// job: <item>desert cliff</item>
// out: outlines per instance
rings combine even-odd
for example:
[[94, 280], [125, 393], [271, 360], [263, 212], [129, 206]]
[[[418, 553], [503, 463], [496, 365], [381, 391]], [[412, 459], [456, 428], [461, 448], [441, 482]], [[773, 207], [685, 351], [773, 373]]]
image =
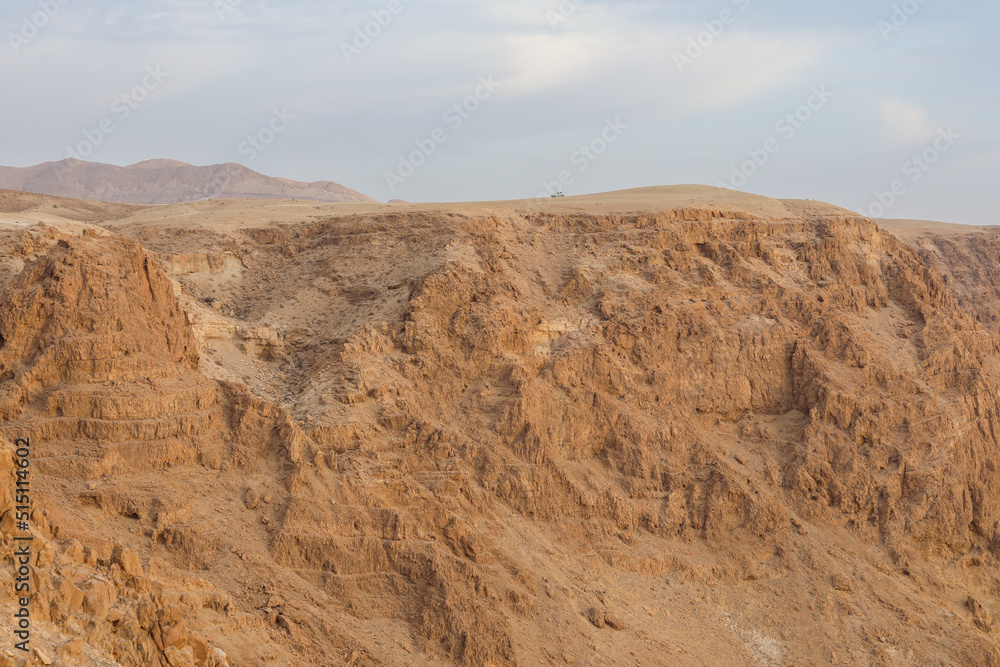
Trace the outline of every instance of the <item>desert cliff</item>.
[[[994, 614], [1000, 604], [1000, 325], [994, 276], [1000, 241], [990, 229], [892, 227], [816, 202], [780, 201], [689, 186], [548, 201], [442, 205], [284, 205], [242, 201], [119, 208], [5, 192], [0, 203], [0, 478], [0, 554], [13, 558], [13, 441], [30, 436], [34, 458], [34, 645], [66, 664], [179, 665], [1000, 665]], [[13, 610], [13, 586], [2, 580], [0, 605]]]

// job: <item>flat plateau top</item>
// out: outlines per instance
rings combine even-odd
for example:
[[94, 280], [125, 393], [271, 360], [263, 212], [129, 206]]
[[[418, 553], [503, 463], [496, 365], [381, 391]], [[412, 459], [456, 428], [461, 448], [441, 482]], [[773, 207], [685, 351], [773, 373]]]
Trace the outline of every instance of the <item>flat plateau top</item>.
[[[745, 213], [773, 220], [819, 216], [858, 216], [854, 212], [828, 204], [811, 200], [777, 199], [709, 186], [677, 185], [638, 188], [588, 195], [515, 200], [476, 202], [406, 203], [354, 202], [326, 203], [301, 200], [260, 199], [217, 199], [161, 206], [143, 206], [74, 200], [12, 191], [0, 191], [0, 224], [6, 226], [42, 223], [68, 231], [99, 222], [105, 227], [189, 226], [193, 229], [227, 231], [273, 224], [293, 224], [313, 220], [352, 216], [409, 213], [470, 216], [509, 215], [539, 213], [559, 215], [586, 214], [592, 215], [653, 213], [681, 209], [697, 209]], [[952, 235], [1000, 230], [996, 227], [960, 225], [930, 221], [879, 219], [877, 224], [902, 238], [910, 239], [929, 234]]]
[[975, 233], [1000, 233], [1000, 226], [994, 225], [967, 225], [921, 220], [895, 219], [875, 219], [882, 228], [903, 239], [909, 239], [931, 235], [948, 236]]

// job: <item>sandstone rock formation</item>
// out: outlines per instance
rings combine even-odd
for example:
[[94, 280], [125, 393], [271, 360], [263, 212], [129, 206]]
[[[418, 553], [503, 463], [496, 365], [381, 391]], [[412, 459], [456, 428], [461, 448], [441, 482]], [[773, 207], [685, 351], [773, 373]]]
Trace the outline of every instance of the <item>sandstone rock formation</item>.
[[[166, 210], [112, 216], [79, 232], [45, 225], [0, 227], [0, 409], [6, 441], [29, 433], [37, 453], [36, 483], [39, 566], [40, 647], [51, 654], [103, 656], [123, 664], [482, 665], [1000, 665], [994, 618], [1000, 598], [999, 442], [1000, 336], [991, 302], [971, 298], [989, 274], [995, 239], [900, 237], [846, 211], [809, 202], [722, 198], [708, 188], [657, 191], [550, 203], [333, 211], [320, 218], [275, 224], [266, 204], [228, 226], [197, 227]], [[6, 550], [13, 527], [0, 521]]]

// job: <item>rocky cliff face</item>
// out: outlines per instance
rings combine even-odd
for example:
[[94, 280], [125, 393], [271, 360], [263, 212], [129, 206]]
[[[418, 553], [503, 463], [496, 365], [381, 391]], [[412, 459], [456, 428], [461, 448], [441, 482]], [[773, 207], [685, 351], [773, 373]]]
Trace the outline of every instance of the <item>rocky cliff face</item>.
[[[79, 237], [35, 229], [5, 235], [9, 260], [0, 307], [0, 401], [8, 440], [29, 432], [38, 453], [39, 541], [56, 555], [41, 567], [39, 612], [55, 633], [124, 664], [417, 664], [856, 665], [1000, 664], [993, 623], [1000, 538], [997, 422], [1000, 387], [1000, 337], [964, 292], [977, 278], [926, 253], [866, 220], [804, 203], [775, 203], [782, 216], [700, 205], [627, 214], [507, 212], [471, 216], [443, 211], [344, 217], [296, 225], [244, 227], [205, 236], [205, 257], [191, 253], [191, 237], [163, 225], [130, 230], [143, 244], [95, 230]], [[74, 604], [76, 593], [107, 585], [108, 605]]]
[[304, 199], [328, 202], [359, 201], [374, 201], [369, 197], [333, 182], [306, 183], [264, 176], [236, 163], [208, 166], [196, 166], [172, 160], [153, 160], [125, 167], [89, 162], [69, 158], [58, 162], [50, 162], [27, 168], [0, 167], [0, 188], [71, 198], [125, 203], [161, 205], [210, 199], [246, 198], [251, 199]]

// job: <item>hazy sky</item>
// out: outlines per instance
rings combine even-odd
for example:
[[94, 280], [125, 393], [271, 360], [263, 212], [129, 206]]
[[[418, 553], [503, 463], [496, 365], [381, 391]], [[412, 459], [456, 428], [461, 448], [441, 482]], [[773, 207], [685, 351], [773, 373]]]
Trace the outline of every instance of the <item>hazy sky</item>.
[[575, 0], [386, 0], [321, 2], [305, 0], [6, 0], [0, 10], [2, 83], [0, 164], [26, 166], [75, 154], [85, 159], [123, 165], [161, 156], [202, 165], [238, 161], [262, 173], [307, 181], [334, 180], [383, 200], [396, 197], [414, 201], [504, 199], [538, 196], [550, 188], [573, 194], [676, 183], [723, 184], [770, 196], [819, 199], [880, 216], [926, 218], [978, 224], [1000, 223], [990, 197], [1000, 178], [1000, 41], [995, 36], [1000, 7], [980, 0], [733, 0], [664, 2]]

